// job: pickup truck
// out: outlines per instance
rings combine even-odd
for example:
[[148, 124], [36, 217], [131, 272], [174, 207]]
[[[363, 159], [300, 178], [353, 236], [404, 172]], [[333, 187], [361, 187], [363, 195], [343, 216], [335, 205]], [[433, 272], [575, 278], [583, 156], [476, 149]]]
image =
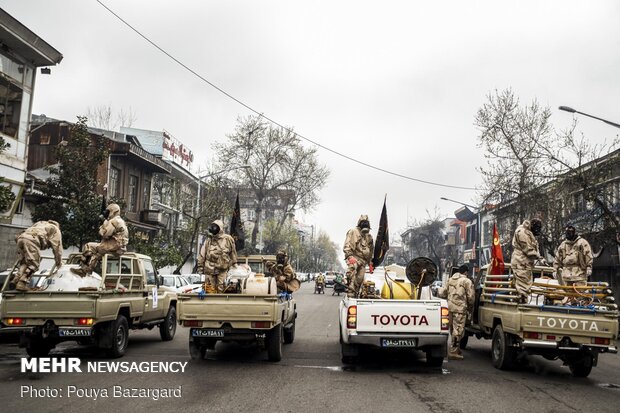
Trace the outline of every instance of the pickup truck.
[[214, 350], [217, 342], [256, 342], [267, 351], [269, 361], [279, 362], [282, 357], [282, 341], [286, 344], [292, 343], [295, 337], [296, 303], [291, 294], [278, 294], [274, 279], [255, 272], [264, 270], [264, 261], [271, 259], [275, 260], [275, 256], [250, 256], [246, 257], [238, 257], [238, 263], [247, 266], [249, 273], [247, 277], [230, 275], [238, 271], [229, 271], [229, 280], [242, 284], [252, 279], [262, 280], [271, 286], [261, 294], [245, 292], [242, 287], [237, 292], [218, 294], [190, 293], [180, 294], [178, 308], [180, 326], [189, 327], [189, 351], [192, 359], [204, 359], [207, 350]]
[[[474, 335], [478, 338], [492, 339], [492, 364], [499, 369], [511, 369], [524, 354], [540, 355], [550, 360], [560, 359], [569, 367], [572, 374], [578, 377], [587, 377], [596, 364], [600, 353], [617, 353], [618, 325], [618, 310], [612, 300], [606, 301], [604, 297], [611, 296], [611, 292], [605, 284], [597, 283], [588, 283], [587, 289], [566, 289], [553, 280], [553, 268], [535, 266], [531, 300], [527, 303], [519, 303], [513, 284], [513, 278], [510, 265], [506, 264], [504, 274], [500, 275], [488, 275], [488, 266], [482, 268], [476, 287], [476, 300], [472, 319], [466, 327], [466, 335], [461, 343], [461, 348], [465, 347], [469, 336]], [[586, 303], [566, 302], [575, 298], [586, 299]], [[590, 301], [589, 297], [598, 298]]]
[[[360, 347], [366, 346], [384, 349], [401, 348], [425, 351], [427, 364], [432, 367], [440, 367], [446, 355], [449, 330], [449, 314], [446, 300], [432, 298], [428, 287], [424, 287], [419, 299], [397, 299], [376, 295], [372, 298], [356, 298], [344, 297], [339, 306], [340, 339], [342, 362], [346, 364], [355, 364], [358, 360]], [[404, 275], [404, 267], [393, 265], [383, 268], [376, 268], [373, 275], [366, 273], [365, 279], [373, 282], [377, 286], [381, 284], [386, 272], [389, 277], [396, 279]]]
[[49, 277], [48, 283], [39, 289], [26, 292], [7, 290], [8, 279], [3, 290], [0, 311], [3, 326], [1, 332], [20, 332], [20, 347], [25, 347], [28, 354], [33, 357], [45, 357], [59, 342], [76, 341], [82, 344], [95, 344], [106, 351], [109, 357], [122, 357], [128, 345], [128, 330], [158, 327], [162, 341], [173, 340], [176, 329], [176, 315], [177, 295], [172, 289], [158, 286], [155, 272], [149, 256], [134, 253], [119, 255], [104, 255], [95, 271], [99, 286], [76, 288], [54, 288], [54, 282], [75, 277], [69, 270], [73, 267], [77, 267], [81, 254], [71, 254], [67, 264], [62, 265], [54, 276]]

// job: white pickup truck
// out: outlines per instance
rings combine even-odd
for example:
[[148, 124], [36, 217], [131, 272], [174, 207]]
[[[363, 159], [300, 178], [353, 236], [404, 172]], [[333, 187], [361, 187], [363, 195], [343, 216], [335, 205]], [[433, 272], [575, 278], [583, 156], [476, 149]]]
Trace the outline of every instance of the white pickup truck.
[[[449, 329], [449, 314], [446, 300], [432, 298], [428, 287], [424, 287], [419, 295], [421, 299], [411, 299], [411, 296], [394, 299], [384, 294], [376, 294], [371, 298], [357, 298], [345, 297], [340, 304], [340, 315], [339, 319], [342, 362], [346, 364], [354, 364], [358, 360], [360, 347], [367, 346], [386, 349], [391, 348], [405, 348], [425, 351], [428, 366], [440, 367], [446, 355]], [[385, 272], [391, 279], [404, 278], [405, 268], [393, 265], [383, 268], [377, 268], [372, 275], [367, 273], [365, 279], [374, 282], [376, 287], [385, 283]], [[379, 287], [378, 292], [386, 289]]]

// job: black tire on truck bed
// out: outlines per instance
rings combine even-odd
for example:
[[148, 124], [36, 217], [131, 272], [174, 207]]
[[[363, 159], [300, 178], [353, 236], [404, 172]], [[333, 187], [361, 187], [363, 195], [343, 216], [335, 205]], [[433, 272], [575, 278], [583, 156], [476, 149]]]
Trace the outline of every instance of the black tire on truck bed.
[[268, 360], [274, 362], [279, 362], [282, 357], [282, 324], [280, 324], [267, 333], [267, 337], [266, 344], [268, 356]]
[[176, 322], [177, 320], [176, 315], [176, 311], [175, 307], [171, 305], [165, 318], [163, 322], [159, 324], [160, 336], [163, 341], [169, 341], [173, 339], [175, 335], [176, 329]]

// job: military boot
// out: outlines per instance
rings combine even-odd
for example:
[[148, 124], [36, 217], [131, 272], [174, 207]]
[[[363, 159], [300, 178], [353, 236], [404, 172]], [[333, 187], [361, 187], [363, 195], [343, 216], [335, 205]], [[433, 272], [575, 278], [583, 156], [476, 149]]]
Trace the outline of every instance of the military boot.
[[450, 349], [450, 350], [448, 353], [448, 359], [451, 360], [462, 360], [465, 358], [460, 354], [458, 353], [457, 349]]
[[29, 291], [30, 288], [29, 287], [28, 283], [22, 280], [19, 280], [16, 285], [15, 288], [15, 290], [20, 291]]
[[78, 268], [70, 268], [70, 271], [75, 274], [81, 277], [82, 277], [86, 276], [89, 272], [88, 273], [87, 267], [82, 266]]

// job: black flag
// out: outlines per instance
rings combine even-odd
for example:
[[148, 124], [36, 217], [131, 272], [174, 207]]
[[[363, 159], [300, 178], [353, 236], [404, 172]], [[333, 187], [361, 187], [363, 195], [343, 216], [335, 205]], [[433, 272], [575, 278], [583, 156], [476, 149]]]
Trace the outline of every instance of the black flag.
[[231, 235], [235, 241], [235, 246], [237, 251], [243, 249], [245, 245], [245, 234], [242, 223], [241, 218], [240, 211], [239, 194], [237, 194], [235, 205], [231, 221], [230, 232]]
[[386, 199], [384, 199], [384, 203], [380, 219], [374, 250], [374, 255], [372, 259], [373, 266], [378, 267], [384, 261], [385, 255], [389, 249], [389, 232], [387, 215], [386, 204]]

